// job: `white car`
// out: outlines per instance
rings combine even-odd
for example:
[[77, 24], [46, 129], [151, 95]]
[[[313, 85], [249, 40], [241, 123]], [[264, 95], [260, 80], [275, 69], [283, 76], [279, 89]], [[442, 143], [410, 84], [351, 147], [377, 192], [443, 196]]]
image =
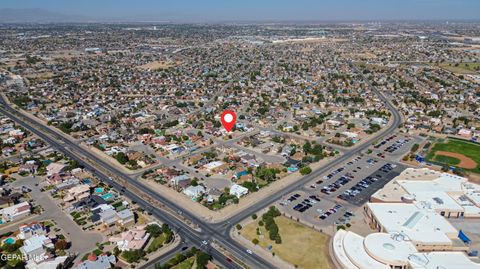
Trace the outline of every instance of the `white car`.
[[249, 249], [248, 249], [245, 251], [249, 254], [253, 254], [253, 252]]
[[208, 243], [208, 241], [204, 240], [202, 241], [202, 245], [207, 245]]

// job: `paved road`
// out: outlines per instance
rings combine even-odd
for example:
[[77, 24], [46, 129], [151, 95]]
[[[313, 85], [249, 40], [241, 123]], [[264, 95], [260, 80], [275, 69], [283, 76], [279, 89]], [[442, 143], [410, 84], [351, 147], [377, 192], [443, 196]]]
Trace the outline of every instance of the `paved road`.
[[[35, 186], [36, 183], [40, 183], [39, 177], [25, 177], [23, 178], [19, 178], [15, 181], [11, 183], [12, 188], [19, 188], [25, 186], [31, 189], [30, 196], [34, 199], [35, 203], [39, 205], [44, 209], [44, 213], [28, 221], [29, 222], [36, 220], [37, 221], [52, 220], [57, 224], [57, 227], [61, 228], [66, 233], [65, 235], [72, 243], [72, 247], [68, 250], [79, 254], [79, 258], [83, 257], [83, 255], [97, 247], [96, 243], [103, 242], [104, 238], [100, 233], [92, 232], [85, 232], [64, 212], [60, 208], [46, 192], [41, 192], [39, 186]], [[18, 226], [14, 226], [15, 230], [18, 229]]]
[[[247, 254], [244, 247], [231, 238], [229, 232], [233, 226], [252, 214], [272, 204], [283, 196], [301, 187], [308, 182], [335, 166], [366, 149], [376, 140], [394, 131], [402, 121], [399, 113], [393, 106], [379, 91], [372, 87], [371, 90], [379, 96], [393, 115], [393, 121], [391, 125], [366, 141], [361, 145], [347, 152], [323, 167], [306, 176], [274, 195], [267, 197], [225, 221], [214, 224], [207, 223], [189, 211], [181, 208], [158, 193], [153, 191], [138, 181], [126, 175], [101, 159], [73, 142], [60, 136], [48, 128], [22, 115], [6, 104], [4, 99], [0, 100], [1, 106], [0, 111], [37, 135], [69, 157], [76, 160], [102, 180], [107, 182], [156, 216], [160, 220], [170, 225], [186, 240], [200, 248], [202, 240], [212, 240], [252, 268], [273, 268], [272, 264], [255, 254]], [[133, 192], [130, 188], [126, 188], [124, 184], [133, 186], [162, 204], [166, 209], [170, 209], [174, 212], [182, 212], [183, 216], [196, 225], [201, 231], [194, 230], [176, 215], [162, 208], [156, 208], [146, 199]], [[210, 248], [208, 251], [214, 259], [227, 268], [243, 268], [239, 265], [227, 263], [226, 256], [215, 248]], [[110, 175], [116, 179], [110, 179]]]
[[[48, 128], [39, 124], [31, 119], [20, 114], [12, 108], [7, 105], [4, 100], [0, 100], [2, 107], [0, 107], [0, 112], [11, 118], [35, 134], [67, 156], [77, 161], [101, 180], [106, 182], [123, 193], [127, 197], [149, 211], [161, 221], [170, 225], [180, 236], [194, 245], [200, 247], [203, 240], [214, 240], [220, 244], [231, 253], [248, 263], [251, 268], [272, 268], [268, 263], [255, 254], [251, 255], [245, 252], [245, 248], [236, 242], [228, 238], [223, 237], [220, 233], [188, 211], [182, 213], [184, 216], [200, 228], [202, 232], [195, 230], [170, 212], [160, 208], [153, 207], [151, 202], [135, 193], [129, 188], [125, 188], [121, 181], [128, 183], [167, 207], [172, 209], [176, 212], [180, 212], [184, 209], [166, 199], [161, 195], [153, 191], [136, 180], [132, 179], [93, 154], [67, 139], [63, 138]], [[240, 265], [227, 263], [227, 258], [224, 254], [213, 248], [209, 248], [208, 252], [214, 259], [227, 268], [242, 268]], [[109, 175], [112, 175], [117, 180], [112, 180]], [[94, 167], [90, 162], [94, 162], [97, 166]]]

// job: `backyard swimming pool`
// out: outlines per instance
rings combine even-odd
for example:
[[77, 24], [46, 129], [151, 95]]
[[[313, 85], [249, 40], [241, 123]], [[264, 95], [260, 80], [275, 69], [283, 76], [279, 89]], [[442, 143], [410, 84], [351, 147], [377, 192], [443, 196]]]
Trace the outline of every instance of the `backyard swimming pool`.
[[110, 193], [107, 193], [101, 196], [104, 200], [109, 200], [113, 198], [114, 198], [114, 194]]
[[11, 244], [10, 245], [15, 243], [16, 240], [14, 238], [10, 237], [6, 239], [3, 241], [7, 244]]
[[104, 192], [104, 188], [98, 187], [96, 189], [95, 187], [95, 191], [94, 189], [95, 193], [99, 194], [97, 193], [103, 193]]

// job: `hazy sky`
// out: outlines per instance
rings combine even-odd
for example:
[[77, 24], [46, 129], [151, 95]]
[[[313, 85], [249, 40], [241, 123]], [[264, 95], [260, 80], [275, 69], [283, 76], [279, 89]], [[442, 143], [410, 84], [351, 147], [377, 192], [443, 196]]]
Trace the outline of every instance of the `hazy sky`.
[[480, 0], [174, 0], [170, 1], [158, 0], [23, 0], [0, 0], [0, 8], [40, 8], [51, 11], [89, 16], [95, 18], [112, 18], [130, 20], [208, 21], [244, 21], [255, 20], [259, 21], [314, 20], [318, 21], [337, 20], [448, 20], [456, 19], [469, 20], [480, 20]]

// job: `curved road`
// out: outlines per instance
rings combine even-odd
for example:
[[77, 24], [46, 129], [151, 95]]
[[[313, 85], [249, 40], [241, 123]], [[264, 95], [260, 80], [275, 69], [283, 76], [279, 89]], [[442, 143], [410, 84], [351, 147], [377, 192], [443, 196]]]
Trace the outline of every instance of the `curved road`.
[[[205, 222], [195, 215], [165, 198], [159, 193], [153, 191], [138, 181], [130, 177], [70, 140], [63, 138], [48, 128], [29, 118], [24, 116], [11, 107], [1, 98], [0, 103], [0, 112], [11, 118], [41, 138], [67, 156], [77, 161], [87, 169], [91, 171], [100, 179], [108, 183], [151, 213], [160, 220], [168, 224], [187, 242], [191, 243], [199, 248], [202, 248], [202, 240], [208, 240], [214, 242], [243, 262], [251, 268], [274, 268], [269, 262], [254, 254], [247, 254], [243, 246], [230, 237], [229, 233], [235, 224], [248, 217], [254, 213], [270, 205], [283, 196], [293, 191], [355, 155], [368, 148], [373, 142], [395, 130], [401, 122], [401, 116], [394, 106], [377, 90], [371, 86], [371, 90], [377, 94], [391, 112], [393, 117], [393, 123], [387, 128], [382, 130], [361, 145], [344, 154], [323, 167], [304, 177], [273, 195], [267, 197], [225, 221], [213, 224]], [[227, 268], [243, 268], [239, 265], [227, 262], [227, 257], [217, 249], [209, 246], [204, 246], [204, 250], [209, 253], [217, 261]], [[142, 197], [125, 186], [120, 181], [125, 182], [158, 201], [171, 211], [155, 207], [150, 204], [147, 197]], [[199, 231], [184, 223], [184, 216], [200, 229]], [[115, 177], [113, 181], [110, 176]]]

